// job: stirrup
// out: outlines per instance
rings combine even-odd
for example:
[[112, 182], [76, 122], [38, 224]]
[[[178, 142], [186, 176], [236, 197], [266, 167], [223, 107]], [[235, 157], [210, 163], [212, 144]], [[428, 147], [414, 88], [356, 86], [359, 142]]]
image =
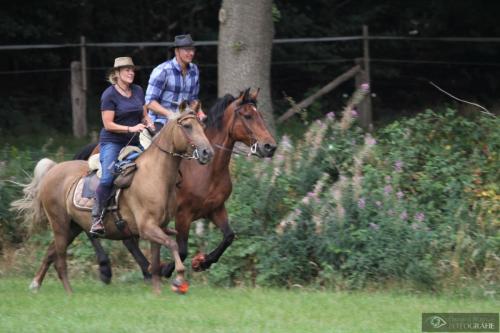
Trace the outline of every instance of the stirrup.
[[104, 225], [101, 219], [97, 220], [99, 221], [93, 221], [91, 228], [89, 232], [92, 235], [96, 237], [101, 236], [103, 236], [105, 233]]

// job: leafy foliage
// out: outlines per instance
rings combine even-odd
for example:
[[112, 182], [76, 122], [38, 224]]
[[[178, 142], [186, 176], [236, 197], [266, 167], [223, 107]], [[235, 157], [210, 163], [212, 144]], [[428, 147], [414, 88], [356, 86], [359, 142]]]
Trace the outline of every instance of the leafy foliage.
[[[286, 136], [282, 138], [279, 150], [272, 161], [258, 161], [236, 158], [234, 163], [235, 189], [228, 208], [233, 225], [239, 237], [209, 273], [209, 280], [222, 285], [253, 284], [286, 286], [309, 284], [354, 288], [396, 281], [409, 281], [420, 287], [439, 289], [447, 281], [457, 283], [470, 276], [485, 280], [485, 292], [494, 290], [500, 271], [498, 222], [495, 218], [500, 210], [498, 159], [500, 138], [497, 132], [498, 119], [484, 116], [466, 118], [449, 109], [441, 112], [428, 111], [416, 117], [398, 121], [381, 130], [375, 139], [352, 126], [352, 110], [347, 108], [339, 121], [332, 115], [311, 125], [304, 138], [294, 146]], [[203, 247], [214, 248], [222, 236], [216, 231], [211, 230], [195, 241]]]

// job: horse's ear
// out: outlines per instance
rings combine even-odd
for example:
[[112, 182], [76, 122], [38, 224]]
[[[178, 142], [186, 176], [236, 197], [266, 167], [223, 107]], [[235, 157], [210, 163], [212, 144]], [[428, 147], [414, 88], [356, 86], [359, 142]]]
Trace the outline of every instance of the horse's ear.
[[235, 105], [241, 104], [244, 99], [245, 92], [244, 91], [240, 91], [238, 98], [236, 98], [237, 104]]
[[243, 100], [244, 102], [248, 101], [249, 98], [250, 88], [247, 88], [244, 93]]
[[180, 113], [184, 112], [187, 106], [187, 101], [183, 100], [185, 101], [182, 101], [179, 105], [179, 109]]
[[258, 94], [259, 96], [260, 88], [260, 87], [255, 90], [257, 91], [254, 91], [254, 92], [250, 94], [251, 99], [256, 100], [257, 100]]
[[201, 102], [197, 100], [193, 100], [190, 105], [190, 107], [194, 112], [198, 112], [199, 109], [201, 109]]

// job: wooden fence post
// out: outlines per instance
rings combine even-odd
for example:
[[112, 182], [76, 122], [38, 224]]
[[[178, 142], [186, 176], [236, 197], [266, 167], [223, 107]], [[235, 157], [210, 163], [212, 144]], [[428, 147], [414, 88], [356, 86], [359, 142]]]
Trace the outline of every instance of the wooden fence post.
[[85, 92], [86, 92], [87, 88], [87, 73], [86, 52], [86, 41], [85, 36], [81, 36], [80, 39], [80, 56], [82, 76], [82, 87]]
[[[370, 68], [369, 39], [368, 26], [363, 25], [363, 57], [362, 61], [363, 65], [363, 71], [356, 76], [355, 81], [356, 89], [359, 89], [361, 84], [366, 83], [370, 84], [370, 89], [371, 91]], [[373, 127], [372, 122], [372, 112], [371, 93], [368, 93], [358, 106], [358, 108], [360, 115], [360, 123], [362, 127], [365, 131], [372, 131]]]
[[85, 91], [83, 88], [82, 72], [82, 68], [81, 63], [77, 61], [73, 61], [71, 64], [71, 89], [72, 109], [73, 131], [73, 135], [78, 138], [81, 138], [87, 135], [86, 108], [86, 96]]

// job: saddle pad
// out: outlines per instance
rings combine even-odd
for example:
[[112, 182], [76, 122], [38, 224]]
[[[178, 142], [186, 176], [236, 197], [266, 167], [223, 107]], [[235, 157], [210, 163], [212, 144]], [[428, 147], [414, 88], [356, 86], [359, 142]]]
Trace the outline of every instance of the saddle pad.
[[99, 183], [99, 180], [94, 172], [87, 176], [81, 178], [78, 182], [74, 192], [73, 200], [73, 204], [79, 209], [87, 210], [91, 211], [95, 201], [95, 191]]

